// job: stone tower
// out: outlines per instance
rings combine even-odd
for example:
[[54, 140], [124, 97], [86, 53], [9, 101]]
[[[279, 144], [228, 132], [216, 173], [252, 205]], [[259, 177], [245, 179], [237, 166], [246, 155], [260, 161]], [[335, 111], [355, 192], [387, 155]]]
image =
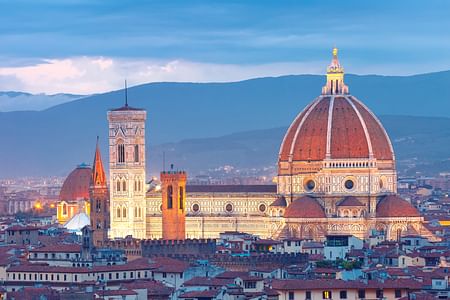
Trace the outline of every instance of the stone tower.
[[89, 191], [90, 197], [90, 208], [91, 206], [90, 215], [91, 227], [93, 232], [92, 237], [94, 245], [98, 247], [102, 246], [104, 242], [108, 239], [108, 232], [110, 225], [110, 208], [109, 210], [110, 202], [109, 203], [110, 197], [108, 189], [106, 177], [102, 161], [98, 140], [97, 137], [97, 142], [93, 165], [92, 174]]
[[186, 202], [185, 193], [187, 174], [183, 171], [172, 171], [167, 171], [161, 172], [162, 194], [162, 231], [163, 239], [168, 240], [185, 240], [185, 220]]
[[146, 220], [145, 181], [146, 177], [145, 164], [145, 131], [146, 111], [142, 109], [131, 108], [126, 101], [125, 106], [108, 112], [109, 130], [110, 177], [110, 215], [111, 221], [110, 238], [131, 236], [141, 239], [146, 237]]

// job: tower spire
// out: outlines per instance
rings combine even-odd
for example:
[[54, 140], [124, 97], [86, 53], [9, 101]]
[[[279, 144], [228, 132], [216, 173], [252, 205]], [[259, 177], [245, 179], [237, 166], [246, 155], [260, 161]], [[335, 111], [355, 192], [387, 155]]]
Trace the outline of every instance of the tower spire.
[[125, 78], [125, 107], [128, 107], [127, 91], [127, 81]]
[[326, 85], [322, 89], [322, 94], [326, 95], [343, 94], [348, 94], [348, 87], [344, 83], [344, 68], [340, 65], [338, 57], [338, 48], [334, 47], [332, 51], [332, 60], [330, 64], [327, 69], [327, 81]]
[[101, 156], [99, 144], [99, 136], [97, 136], [96, 149], [94, 157], [91, 185], [94, 187], [106, 187], [107, 185], [106, 176], [104, 170], [102, 161]]

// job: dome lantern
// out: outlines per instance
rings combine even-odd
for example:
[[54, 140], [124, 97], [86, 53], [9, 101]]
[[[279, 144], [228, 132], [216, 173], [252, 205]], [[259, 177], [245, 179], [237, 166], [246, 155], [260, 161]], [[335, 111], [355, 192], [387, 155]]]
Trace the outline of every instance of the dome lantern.
[[349, 94], [348, 86], [344, 85], [344, 68], [340, 64], [338, 58], [338, 50], [335, 46], [332, 51], [333, 57], [331, 63], [327, 69], [327, 81], [326, 85], [322, 89], [322, 95], [332, 95]]

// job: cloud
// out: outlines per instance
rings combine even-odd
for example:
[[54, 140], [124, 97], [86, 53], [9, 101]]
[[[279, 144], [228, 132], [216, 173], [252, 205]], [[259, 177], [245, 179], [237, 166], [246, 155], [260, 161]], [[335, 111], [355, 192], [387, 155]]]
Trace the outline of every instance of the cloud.
[[[0, 67], [0, 91], [22, 91], [36, 94], [40, 93], [51, 94], [66, 93], [83, 95], [106, 92], [123, 88], [124, 79], [128, 80], [129, 86], [152, 82], [224, 82], [237, 81], [260, 77], [289, 75], [296, 74], [324, 74], [328, 61], [284, 62], [279, 62], [264, 64], [229, 64], [198, 62], [179, 59], [167, 60], [155, 59], [123, 58], [82, 56], [58, 59], [46, 59], [24, 65]], [[407, 75], [433, 71], [433, 66], [425, 64], [410, 64], [406, 62], [393, 63], [376, 60], [371, 64], [355, 58], [347, 62], [347, 54], [342, 61], [349, 73], [364, 74]]]
[[88, 94], [105, 92], [122, 88], [124, 79], [128, 80], [131, 86], [144, 83], [169, 81], [176, 82], [220, 82], [237, 81], [251, 78], [269, 76], [277, 76], [289, 74], [314, 73], [322, 73], [323, 62], [293, 63], [279, 63], [252, 65], [221, 64], [194, 62], [183, 60], [172, 60], [130, 59], [103, 57], [88, 57], [84, 56], [60, 59], [46, 59], [32, 65], [0, 68], [0, 90], [18, 90], [33, 93], [41, 93], [54, 94], [59, 93]]

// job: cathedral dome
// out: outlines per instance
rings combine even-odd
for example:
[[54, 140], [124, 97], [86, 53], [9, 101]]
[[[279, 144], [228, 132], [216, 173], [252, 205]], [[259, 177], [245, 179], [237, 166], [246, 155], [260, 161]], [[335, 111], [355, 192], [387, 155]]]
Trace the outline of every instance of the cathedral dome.
[[70, 201], [81, 199], [89, 199], [89, 191], [90, 183], [92, 175], [92, 171], [88, 164], [81, 164], [68, 175], [64, 182], [59, 195], [59, 200]]
[[296, 117], [288, 129], [280, 146], [278, 164], [278, 192], [285, 195], [292, 194], [296, 196], [312, 193], [361, 196], [366, 195], [378, 195], [396, 192], [396, 180], [395, 157], [392, 145], [387, 133], [381, 123], [368, 107], [355, 97], [349, 94], [349, 90], [344, 81], [344, 70], [337, 57], [337, 49], [333, 49], [333, 59], [327, 70], [326, 84], [322, 89], [322, 94], [315, 99], [301, 112]]
[[286, 218], [325, 218], [326, 216], [324, 211], [322, 207], [314, 198], [307, 196], [303, 196], [293, 201], [288, 207], [285, 211], [284, 216]]
[[309, 104], [296, 118], [289, 128], [281, 145], [279, 156], [279, 161], [319, 161], [327, 159], [366, 159], [373, 158], [379, 160], [394, 160], [394, 154], [387, 133], [377, 118], [367, 107], [354, 97], [349, 95], [322, 95]]
[[420, 215], [416, 208], [407, 201], [396, 195], [388, 195], [381, 199], [378, 204], [376, 210], [376, 216], [381, 218], [398, 217], [420, 217]]

